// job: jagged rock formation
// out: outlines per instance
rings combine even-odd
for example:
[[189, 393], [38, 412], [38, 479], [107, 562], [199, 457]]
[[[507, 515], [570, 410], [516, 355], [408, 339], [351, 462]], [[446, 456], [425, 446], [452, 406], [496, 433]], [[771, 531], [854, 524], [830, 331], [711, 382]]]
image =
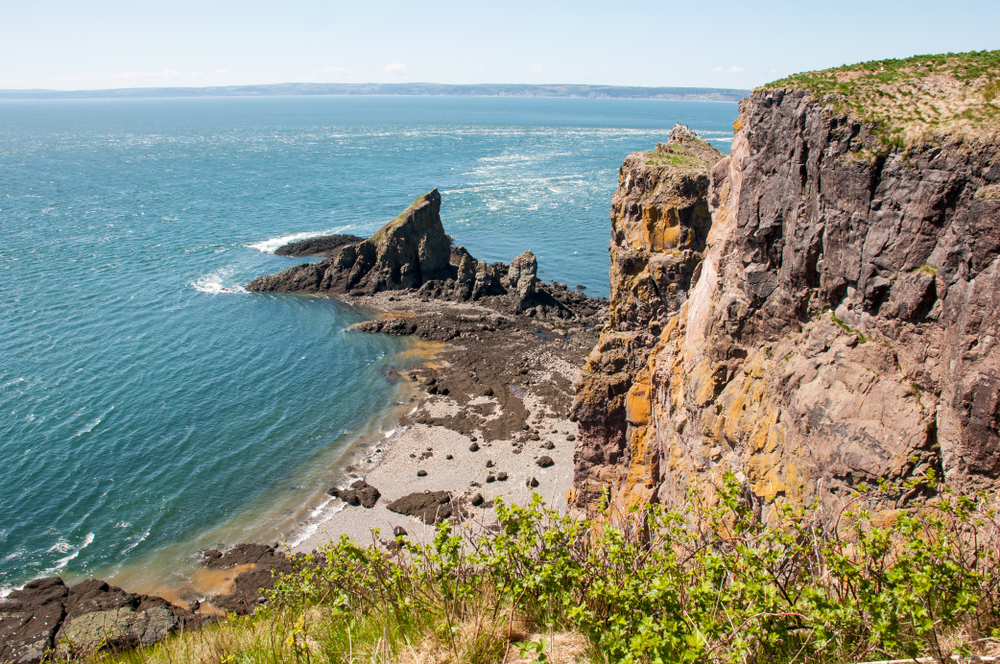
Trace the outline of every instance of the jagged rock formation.
[[418, 287], [427, 280], [451, 277], [449, 266], [450, 242], [443, 229], [439, 215], [441, 200], [440, 194], [435, 190], [419, 198], [395, 219], [382, 227], [372, 237], [357, 244], [342, 246], [337, 256], [314, 265], [304, 264], [275, 275], [262, 277], [248, 284], [247, 289], [256, 292], [349, 292], [353, 290], [370, 293]]
[[[462, 246], [453, 247], [452, 239], [444, 233], [440, 217], [441, 196], [436, 189], [419, 198], [394, 220], [379, 229], [371, 238], [355, 243], [344, 239], [352, 236], [333, 236], [302, 241], [278, 249], [276, 253], [299, 255], [321, 248], [330, 256], [319, 263], [299, 265], [277, 274], [260, 277], [246, 286], [252, 292], [369, 295], [387, 291], [416, 291], [422, 298], [455, 301], [474, 301], [504, 313], [517, 313], [545, 320], [573, 320], [576, 325], [591, 326], [597, 323], [601, 304], [577, 291], [569, 291], [563, 283], [544, 284], [537, 279], [537, 262], [531, 251], [525, 251], [509, 264], [478, 261]], [[401, 321], [397, 321], [398, 328], [383, 331], [404, 334], [414, 333]]]
[[174, 605], [161, 598], [129, 593], [95, 579], [89, 579], [68, 588], [59, 576], [33, 580], [0, 602], [0, 661], [21, 664], [33, 664], [58, 655], [62, 660], [72, 655], [93, 653], [98, 650], [118, 650], [155, 643], [177, 629], [199, 626], [204, 618]]
[[[686, 300], [668, 320], [656, 317], [663, 300], [639, 293], [613, 296], [611, 311], [637, 311], [632, 318], [618, 314], [587, 365], [575, 407], [582, 424], [577, 453], [577, 504], [585, 508], [602, 486], [612, 485], [623, 504], [638, 500], [680, 501], [693, 480], [718, 480], [726, 470], [736, 471], [759, 501], [804, 501], [816, 496], [834, 504], [860, 482], [918, 477], [933, 468], [959, 490], [994, 487], [1000, 470], [1000, 351], [997, 342], [1000, 313], [1000, 201], [990, 194], [1000, 181], [1000, 148], [995, 141], [942, 131], [931, 140], [904, 145], [871, 124], [846, 116], [831, 97], [806, 90], [763, 89], [743, 102], [731, 155], [712, 167], [709, 197], [713, 220], [702, 261]], [[633, 352], [651, 342], [639, 323], [652, 320], [652, 352]], [[612, 380], [624, 372], [633, 380], [623, 395], [626, 382]]]
[[646, 401], [629, 392], [643, 371], [656, 337], [670, 315], [684, 303], [696, 266], [700, 263], [711, 224], [708, 199], [710, 169], [724, 156], [682, 125], [676, 125], [667, 142], [658, 144], [654, 151], [629, 154], [619, 172], [619, 187], [612, 200], [611, 215], [612, 222], [609, 321], [584, 369], [584, 379], [578, 386], [574, 411], [579, 420], [582, 434], [576, 449], [576, 484], [583, 494], [577, 499], [586, 504], [603, 486], [620, 484], [627, 455], [641, 464], [631, 470], [641, 476], [656, 475], [651, 451], [641, 447], [643, 427], [637, 424]]

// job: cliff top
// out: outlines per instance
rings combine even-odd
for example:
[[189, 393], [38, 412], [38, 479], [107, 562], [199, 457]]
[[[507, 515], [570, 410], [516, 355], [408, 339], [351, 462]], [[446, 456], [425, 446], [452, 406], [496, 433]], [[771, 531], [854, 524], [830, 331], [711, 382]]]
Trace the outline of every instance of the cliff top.
[[710, 169], [724, 155], [699, 137], [686, 126], [677, 123], [670, 133], [666, 143], [660, 142], [651, 152], [639, 153], [644, 156], [647, 165], [662, 166], [666, 165], [682, 169]]
[[820, 71], [801, 73], [764, 85], [757, 92], [776, 89], [807, 90], [823, 95], [836, 112], [845, 113], [854, 119], [875, 124], [881, 128], [884, 142], [901, 145], [914, 143], [945, 135], [984, 140], [996, 138], [1000, 130], [1000, 50], [953, 54], [925, 55], [902, 59], [877, 60]]

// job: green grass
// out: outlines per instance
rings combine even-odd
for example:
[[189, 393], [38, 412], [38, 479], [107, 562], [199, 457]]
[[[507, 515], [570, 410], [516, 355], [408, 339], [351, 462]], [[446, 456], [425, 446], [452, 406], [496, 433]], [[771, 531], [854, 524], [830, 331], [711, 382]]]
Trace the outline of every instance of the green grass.
[[[537, 498], [527, 507], [496, 505], [497, 529], [475, 535], [444, 522], [430, 545], [418, 546], [400, 538], [396, 553], [342, 541], [298, 562], [298, 571], [279, 580], [266, 608], [203, 631], [176, 636], [152, 648], [98, 658], [135, 664], [194, 662], [235, 663], [317, 662], [496, 663], [521, 658], [554, 664], [623, 662], [826, 663], [979, 654], [1000, 634], [1000, 540], [994, 499], [984, 495], [954, 496], [929, 473], [901, 486], [858, 487], [839, 510], [773, 505], [765, 507], [765, 521], [756, 516], [744, 488], [730, 473], [714, 493], [693, 488], [684, 507], [670, 511], [654, 505], [625, 512], [611, 510], [594, 522], [563, 517], [545, 508]], [[919, 507], [892, 507], [918, 492], [935, 496]]]
[[646, 165], [671, 166], [676, 168], [695, 169], [702, 169], [706, 168], [705, 164], [699, 159], [693, 156], [680, 153], [647, 152], [645, 154], [647, 158]]
[[820, 71], [796, 74], [762, 86], [757, 91], [782, 89], [807, 90], [822, 96], [834, 112], [876, 125], [884, 137], [903, 133], [909, 145], [939, 135], [957, 134], [966, 138], [990, 139], [1000, 131], [1000, 109], [993, 104], [1000, 93], [1000, 51], [980, 51], [956, 54], [925, 55], [902, 59], [877, 60]]

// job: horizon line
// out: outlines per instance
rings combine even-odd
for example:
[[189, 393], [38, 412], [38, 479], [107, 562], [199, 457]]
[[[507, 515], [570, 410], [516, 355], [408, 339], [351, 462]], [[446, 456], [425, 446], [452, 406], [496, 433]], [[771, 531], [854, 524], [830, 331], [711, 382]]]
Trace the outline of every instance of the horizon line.
[[619, 85], [488, 83], [466, 84], [449, 84], [422, 82], [402, 83], [323, 83], [288, 82], [272, 84], [254, 84], [219, 86], [172, 86], [63, 90], [39, 88], [23, 89], [0, 89], [0, 99], [75, 99], [254, 96], [375, 96], [391, 89], [396, 96], [506, 96], [564, 98], [655, 99], [661, 100], [738, 102], [751, 93], [751, 89], [680, 86], [625, 86]]

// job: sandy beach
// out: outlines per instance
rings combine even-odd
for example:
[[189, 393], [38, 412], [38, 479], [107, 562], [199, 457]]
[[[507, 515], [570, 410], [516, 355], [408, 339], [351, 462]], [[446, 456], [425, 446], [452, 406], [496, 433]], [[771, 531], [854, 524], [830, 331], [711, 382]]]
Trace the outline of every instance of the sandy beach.
[[[428, 491], [445, 491], [468, 510], [468, 522], [484, 524], [491, 520], [493, 499], [525, 504], [535, 492], [550, 506], [563, 511], [573, 478], [573, 448], [578, 426], [570, 420], [569, 411], [581, 366], [597, 335], [581, 328], [567, 330], [546, 322], [511, 316], [472, 303], [428, 302], [410, 294], [382, 294], [351, 299], [363, 306], [382, 311], [383, 321], [405, 317], [407, 322], [452, 338], [434, 348], [430, 361], [403, 377], [414, 385], [412, 406], [389, 439], [377, 445], [377, 463], [369, 469], [351, 465], [339, 488], [346, 489], [361, 478], [382, 494], [374, 507], [352, 506], [336, 498], [341, 508], [307, 538], [286, 549], [290, 553], [307, 553], [345, 535], [362, 545], [392, 540], [394, 529], [401, 528], [416, 542], [429, 542], [435, 527], [389, 509], [389, 504], [407, 495]], [[484, 499], [479, 506], [471, 506], [476, 493]]]

